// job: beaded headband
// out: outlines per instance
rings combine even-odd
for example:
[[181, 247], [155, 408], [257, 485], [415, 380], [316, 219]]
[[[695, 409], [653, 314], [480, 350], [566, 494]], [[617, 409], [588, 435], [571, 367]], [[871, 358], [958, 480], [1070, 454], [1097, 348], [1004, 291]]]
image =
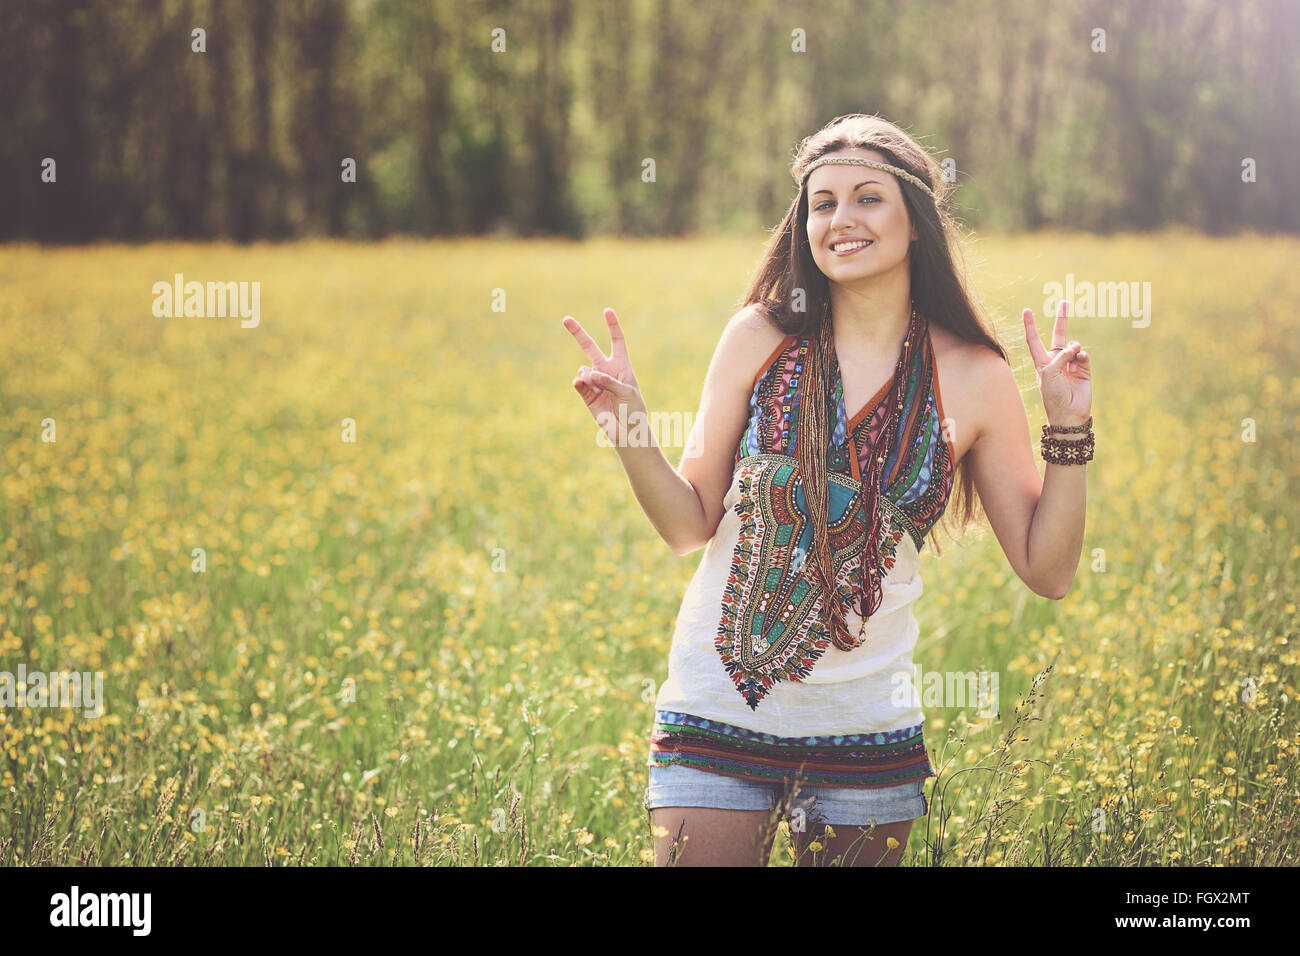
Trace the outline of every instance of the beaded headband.
[[907, 171], [896, 166], [856, 157], [848, 157], [828, 156], [817, 160], [810, 164], [804, 172], [800, 181], [801, 187], [806, 181], [808, 176], [812, 171], [820, 166], [828, 164], [860, 165], [878, 169], [889, 172], [914, 184], [932, 199], [937, 201], [934, 193], [930, 187], [918, 177]]

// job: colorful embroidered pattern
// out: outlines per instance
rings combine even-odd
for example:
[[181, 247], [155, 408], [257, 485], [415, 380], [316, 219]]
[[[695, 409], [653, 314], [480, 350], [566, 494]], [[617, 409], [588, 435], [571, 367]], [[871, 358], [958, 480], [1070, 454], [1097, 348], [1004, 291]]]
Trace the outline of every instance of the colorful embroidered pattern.
[[880, 788], [918, 781], [935, 775], [925, 750], [921, 725], [881, 733], [784, 738], [757, 732], [725, 723], [670, 711], [656, 710], [648, 766], [678, 765], [748, 779], [831, 787]]
[[[889, 450], [880, 490], [899, 507], [921, 549], [928, 532], [942, 516], [951, 491], [954, 470], [950, 444], [944, 439], [933, 349], [925, 319], [926, 347], [914, 350], [905, 388], [899, 442]], [[799, 386], [810, 340], [786, 336], [752, 390], [748, 423], [735, 452], [734, 465], [738, 465], [747, 457], [760, 454], [779, 454], [797, 458]], [[836, 406], [830, 419], [836, 422], [828, 447], [828, 470], [861, 480], [868, 454], [878, 441], [886, 417], [882, 402], [892, 380], [849, 423], [846, 419], [838, 357], [831, 349], [832, 400]], [[866, 429], [862, 447], [863, 460], [851, 462], [850, 435]]]
[[[813, 539], [798, 460], [798, 410], [804, 389], [799, 389], [810, 341], [788, 336], [756, 383], [750, 401], [750, 418], [737, 449], [733, 474], [738, 499], [732, 508], [741, 518], [714, 646], [737, 691], [753, 711], [778, 681], [805, 679], [832, 642], [821, 615], [822, 587], [804, 568]], [[919, 553], [929, 530], [943, 514], [952, 482], [951, 448], [942, 435], [933, 352], [926, 322], [924, 348], [913, 348], [902, 399], [903, 408], [896, 446], [883, 452], [878, 448], [887, 415], [882, 406], [895, 381], [888, 382], [852, 421], [846, 421], [838, 359], [833, 359], [830, 401], [836, 403], [835, 426], [828, 449], [828, 530], [836, 591], [846, 606], [859, 607], [866, 523], [861, 481], [871, 454], [887, 454], [877, 506], [881, 509], [880, 562], [886, 571], [894, 566], [899, 541], [909, 532]], [[865, 428], [861, 461], [854, 457], [850, 437]]]
[[[714, 644], [730, 677], [752, 710], [777, 681], [804, 678], [831, 643], [828, 630], [820, 620], [821, 589], [804, 570], [813, 536], [796, 464], [791, 458], [778, 455], [750, 455], [741, 465], [736, 479], [739, 499], [733, 508], [741, 518], [729, 576], [722, 597], [722, 615]], [[853, 594], [853, 581], [860, 580], [865, 526], [860, 485], [841, 475], [831, 473], [828, 518], [833, 568], [839, 592], [847, 599]], [[903, 532], [892, 527], [892, 511], [885, 509], [882, 559], [889, 568]]]

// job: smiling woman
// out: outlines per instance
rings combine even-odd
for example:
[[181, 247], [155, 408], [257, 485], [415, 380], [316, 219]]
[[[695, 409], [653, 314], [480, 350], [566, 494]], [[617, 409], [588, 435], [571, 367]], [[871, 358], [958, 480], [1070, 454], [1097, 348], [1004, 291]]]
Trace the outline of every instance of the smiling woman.
[[[658, 864], [749, 865], [766, 861], [776, 814], [787, 816], [796, 853], [826, 851], [818, 860], [861, 865], [899, 862], [914, 819], [927, 813], [923, 782], [932, 775], [911, 656], [920, 632], [912, 609], [921, 593], [920, 553], [957, 490], [963, 527], [972, 517], [974, 481], [1013, 568], [1038, 594], [1055, 592], [1078, 558], [1082, 519], [1082, 468], [1056, 467], [1053, 515], [1040, 525], [1058, 540], [1029, 560], [1041, 487], [1028, 448], [1026, 418], [1001, 347], [986, 330], [954, 265], [955, 230], [944, 209], [946, 191], [936, 163], [910, 136], [878, 117], [856, 114], [838, 119], [800, 145], [792, 171], [800, 190], [773, 236], [741, 310], [728, 322], [708, 370], [691, 444], [675, 472], [659, 450], [619, 446], [620, 459], [648, 516], [679, 555], [708, 544], [677, 615], [665, 682], [656, 696], [644, 805], [651, 815]], [[617, 318], [607, 309], [613, 353], [606, 357], [571, 317], [564, 321], [595, 365], [581, 368], [574, 384], [597, 419], [625, 407], [645, 411]], [[1063, 314], [1055, 331], [1060, 355], [1048, 360], [1040, 342], [1031, 341], [1051, 423], [1069, 428], [1084, 421], [1091, 393], [1066, 377], [1066, 363], [1082, 354], [1064, 341]], [[946, 409], [939, 383], [940, 353], [953, 378]], [[805, 848], [808, 820], [832, 825]], [[977, 478], [959, 468], [966, 452], [976, 452]], [[954, 403], [964, 441], [951, 437]]]

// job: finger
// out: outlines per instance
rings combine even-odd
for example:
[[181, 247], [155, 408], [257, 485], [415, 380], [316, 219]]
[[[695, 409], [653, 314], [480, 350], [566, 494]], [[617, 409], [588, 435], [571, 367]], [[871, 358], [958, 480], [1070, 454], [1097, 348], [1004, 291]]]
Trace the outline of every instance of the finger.
[[1026, 337], [1031, 357], [1036, 368], [1041, 368], [1050, 361], [1051, 357], [1043, 347], [1033, 317], [1032, 309], [1025, 308], [1021, 314], [1025, 325]]
[[578, 321], [571, 316], [565, 316], [562, 323], [571, 333], [588, 358], [594, 363], [603, 359], [606, 360], [610, 357], [604, 355], [599, 347]]
[[606, 308], [604, 312], [611, 339], [611, 356], [618, 359], [627, 365], [627, 353], [626, 342], [615, 312], [612, 308]]
[[606, 373], [593, 369], [589, 375], [589, 380], [593, 386], [609, 390], [617, 396], [622, 397], [628, 392], [628, 386]]
[[1066, 331], [1068, 308], [1068, 300], [1062, 299], [1059, 304], [1053, 334], [1053, 347], [1063, 346], [1067, 346], [1067, 335]]
[[1047, 374], [1058, 370], [1062, 371], [1074, 360], [1080, 348], [1078, 343], [1072, 343], [1059, 351], [1051, 353], [1051, 361], [1045, 366], [1040, 369], [1040, 373]]
[[572, 383], [574, 388], [582, 398], [585, 404], [589, 405], [599, 396], [599, 389], [594, 388], [579, 378], [575, 378]]

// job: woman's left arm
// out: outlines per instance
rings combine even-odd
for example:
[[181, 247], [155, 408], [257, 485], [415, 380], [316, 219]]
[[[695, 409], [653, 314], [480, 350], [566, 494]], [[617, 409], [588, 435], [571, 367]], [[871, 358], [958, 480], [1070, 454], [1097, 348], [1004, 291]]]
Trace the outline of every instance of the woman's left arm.
[[[1024, 405], [1011, 368], [999, 357], [992, 356], [980, 377], [978, 436], [967, 454], [974, 484], [991, 525], [1013, 569], [1036, 594], [1054, 599], [1064, 598], [1075, 575], [1083, 544], [1086, 497], [1085, 465], [1046, 464], [1044, 478], [1039, 479]], [[1078, 342], [1066, 340], [1067, 303], [1063, 300], [1058, 310], [1051, 353], [1041, 345], [1031, 309], [1023, 312], [1027, 340], [1048, 422], [1057, 426], [1081, 425], [1091, 416], [1090, 361]], [[1081, 440], [1086, 436], [1068, 434], [1055, 436], [1067, 440]]]

